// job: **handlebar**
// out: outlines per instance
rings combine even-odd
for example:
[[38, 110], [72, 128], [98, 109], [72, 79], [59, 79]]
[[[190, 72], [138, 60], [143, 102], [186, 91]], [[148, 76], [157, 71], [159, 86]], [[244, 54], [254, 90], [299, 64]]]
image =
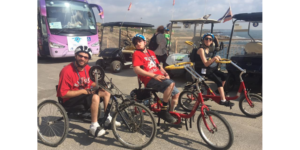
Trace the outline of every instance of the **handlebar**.
[[193, 46], [194, 43], [190, 41], [185, 41], [185, 43], [191, 46]]
[[185, 41], [185, 43], [189, 45], [194, 47], [195, 49], [196, 45], [192, 42], [190, 41]]
[[227, 63], [231, 63], [231, 60], [223, 58], [222, 57], [220, 61], [216, 60], [216, 63], [225, 63], [223, 64]]
[[181, 62], [183, 63], [179, 63], [172, 65], [167, 66], [166, 65], [165, 70], [171, 70], [184, 69], [186, 65], [187, 66], [194, 66], [193, 62]]

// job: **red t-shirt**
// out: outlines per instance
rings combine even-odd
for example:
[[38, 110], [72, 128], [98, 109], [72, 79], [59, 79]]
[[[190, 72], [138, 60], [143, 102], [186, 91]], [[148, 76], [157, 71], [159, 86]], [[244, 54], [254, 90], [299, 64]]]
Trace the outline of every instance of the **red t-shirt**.
[[[133, 55], [132, 58], [133, 63], [133, 67], [140, 66], [144, 66], [144, 70], [148, 72], [151, 72], [155, 74], [163, 75], [159, 69], [156, 64], [160, 64], [159, 63], [154, 52], [150, 50], [147, 51], [149, 52], [144, 53], [141, 51], [136, 50]], [[151, 80], [151, 77], [144, 76], [138, 75], [139, 79], [144, 83], [145, 87], [150, 80]], [[152, 60], [150, 57], [151, 54]], [[154, 60], [155, 62], [152, 61]], [[150, 52], [150, 56], [149, 54]]]
[[[79, 76], [78, 77], [78, 75], [73, 62], [68, 65], [64, 67], [61, 71], [59, 76], [59, 80], [57, 92], [57, 97], [61, 97], [65, 95], [69, 90], [74, 91], [81, 89], [84, 89], [91, 88], [91, 84], [93, 83], [90, 79], [89, 74], [90, 66], [88, 65], [86, 65], [82, 71], [78, 71], [79, 75]], [[70, 98], [63, 98], [63, 102], [67, 101]], [[79, 77], [80, 76], [81, 80], [81, 84], [79, 81]]]

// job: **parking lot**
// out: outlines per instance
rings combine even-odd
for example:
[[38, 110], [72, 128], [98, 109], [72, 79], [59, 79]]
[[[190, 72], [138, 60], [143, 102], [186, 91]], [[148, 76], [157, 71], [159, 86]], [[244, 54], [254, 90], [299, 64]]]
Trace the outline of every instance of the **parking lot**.
[[[252, 150], [258, 150], [262, 149], [262, 116], [257, 118], [248, 118], [241, 112], [238, 106], [238, 100], [232, 102], [236, 104], [232, 109], [231, 108], [219, 105], [212, 101], [206, 101], [205, 104], [210, 105], [212, 109], [218, 112], [228, 121], [232, 128], [234, 135], [234, 142], [230, 149], [235, 150], [247, 149]], [[86, 133], [90, 124], [88, 123], [75, 122], [71, 121], [68, 135], [64, 142], [55, 148], [44, 145], [40, 140], [37, 140], [39, 150], [61, 149], [65, 150], [94, 149], [109, 149], [114, 150], [125, 149], [115, 138], [111, 130], [107, 130], [105, 136], [96, 138], [94, 138]], [[148, 147], [144, 148], [148, 150], [157, 149], [191, 149], [195, 150], [198, 149], [205, 150], [210, 148], [207, 145], [202, 139], [198, 132], [196, 124], [196, 119], [200, 113], [197, 111], [193, 125], [187, 132], [185, 126], [173, 128], [170, 128], [164, 125], [157, 128], [158, 131], [155, 139]], [[58, 83], [60, 70], [66, 65], [73, 61], [74, 61], [73, 57], [66, 59], [38, 59], [38, 104], [47, 99], [57, 100], [55, 87]], [[134, 89], [138, 87], [137, 78], [132, 68], [128, 67], [118, 73], [111, 73], [108, 67], [105, 71], [107, 76], [111, 78], [114, 83], [123, 93], [128, 94]], [[186, 81], [180, 77], [175, 77], [174, 79], [179, 90], [182, 91], [183, 88]], [[93, 66], [99, 57], [93, 56], [92, 60], [90, 60], [89, 65]], [[208, 82], [214, 90], [216, 87], [210, 82]], [[230, 93], [230, 95], [234, 95], [237, 93]], [[180, 112], [180, 108], [176, 109]], [[156, 115], [154, 120], [157, 120]]]

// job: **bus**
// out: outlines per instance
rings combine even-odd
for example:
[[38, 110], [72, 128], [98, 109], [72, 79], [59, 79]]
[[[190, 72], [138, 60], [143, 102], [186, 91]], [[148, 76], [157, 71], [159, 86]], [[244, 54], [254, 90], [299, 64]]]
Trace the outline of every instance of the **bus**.
[[85, 0], [38, 0], [38, 17], [37, 34], [38, 40], [37, 49], [38, 57], [64, 58], [65, 57], [74, 57], [74, 51], [78, 45], [85, 45], [91, 48], [93, 54], [98, 54], [100, 50], [99, 40], [98, 35], [98, 30], [96, 21], [95, 16], [98, 16], [98, 14], [95, 15], [92, 8], [95, 8], [99, 11], [100, 19], [104, 19], [104, 13], [102, 7], [96, 4], [90, 4]]

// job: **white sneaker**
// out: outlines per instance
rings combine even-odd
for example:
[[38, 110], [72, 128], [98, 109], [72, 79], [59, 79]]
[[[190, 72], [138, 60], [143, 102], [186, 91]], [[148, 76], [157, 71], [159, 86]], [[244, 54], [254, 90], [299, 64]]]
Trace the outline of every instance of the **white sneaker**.
[[105, 130], [99, 126], [97, 127], [98, 126], [94, 126], [90, 125], [90, 131], [89, 129], [90, 135], [91, 133], [94, 137], [95, 135], [97, 130], [99, 130], [98, 134], [95, 136], [99, 137], [105, 134]]
[[[111, 122], [111, 118], [107, 118], [107, 120], [105, 122], [105, 126], [108, 126]], [[115, 122], [115, 126], [121, 126], [121, 123], [117, 121]]]

